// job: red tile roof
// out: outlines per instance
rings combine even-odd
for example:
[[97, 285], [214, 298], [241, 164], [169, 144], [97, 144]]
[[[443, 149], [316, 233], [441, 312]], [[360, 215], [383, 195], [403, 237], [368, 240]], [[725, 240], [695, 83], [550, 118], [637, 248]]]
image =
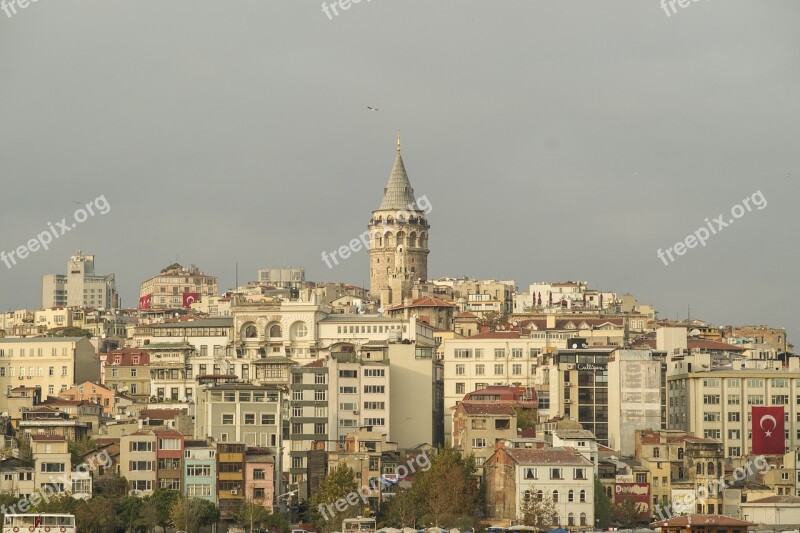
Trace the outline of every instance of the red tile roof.
[[414, 299], [410, 305], [400, 304], [389, 308], [389, 310], [393, 310], [406, 308], [425, 307], [456, 307], [456, 305], [451, 302], [444, 301], [438, 298], [428, 297], [423, 298]]
[[325, 360], [323, 359], [318, 359], [314, 361], [303, 366], [307, 367], [318, 368], [324, 367]]
[[580, 465], [592, 466], [592, 463], [572, 448], [564, 447], [558, 447], [556, 448], [501, 448], [518, 464], [539, 464], [543, 463], [547, 464]]
[[[117, 355], [121, 356], [119, 365], [113, 365], [114, 366], [145, 366], [150, 363], [150, 355], [149, 351], [137, 348], [121, 348], [123, 349], [114, 350], [107, 353], [106, 356], [105, 362], [107, 366], [112, 366], [116, 358]], [[133, 363], [131, 358], [135, 355], [139, 355], [139, 362], [135, 365]]]
[[172, 420], [185, 411], [181, 409], [144, 409], [139, 412], [139, 418], [143, 419], [168, 420]]
[[696, 514], [692, 515], [675, 517], [665, 520], [652, 523], [651, 526], [656, 527], [679, 527], [704, 526], [739, 527], [745, 527], [758, 525], [756, 523], [742, 520], [723, 515], [707, 515]]

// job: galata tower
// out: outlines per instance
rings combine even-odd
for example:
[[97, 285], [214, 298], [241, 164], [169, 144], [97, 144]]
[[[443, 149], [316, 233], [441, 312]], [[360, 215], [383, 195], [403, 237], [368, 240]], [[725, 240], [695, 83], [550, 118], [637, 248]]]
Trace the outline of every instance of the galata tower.
[[368, 227], [370, 231], [370, 295], [379, 299], [383, 308], [401, 303], [411, 295], [414, 282], [427, 280], [427, 266], [429, 227], [424, 210], [430, 210], [430, 205], [416, 198], [405, 168], [401, 153], [400, 136], [398, 131], [395, 161], [379, 208], [373, 212]]

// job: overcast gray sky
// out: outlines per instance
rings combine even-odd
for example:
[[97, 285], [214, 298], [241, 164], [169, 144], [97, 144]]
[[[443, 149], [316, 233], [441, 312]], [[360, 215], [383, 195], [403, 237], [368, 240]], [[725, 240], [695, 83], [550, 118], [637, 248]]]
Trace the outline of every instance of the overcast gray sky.
[[[395, 130], [402, 130], [404, 160], [417, 196], [425, 195], [432, 203], [429, 275], [514, 279], [522, 289], [535, 280], [586, 280], [595, 287], [634, 294], [671, 318], [691, 315], [719, 324], [767, 323], [788, 329], [791, 341], [800, 339], [797, 270], [800, 80], [800, 2], [717, 0], [694, 2], [667, 17], [658, 0], [582, 1], [363, 0], [329, 20], [318, 1], [274, 0], [38, 0], [9, 18], [0, 10], [0, 172], [2, 187], [0, 250], [11, 251], [65, 216], [70, 220], [77, 204], [105, 195], [111, 212], [93, 217], [10, 269], [0, 263], [0, 309], [40, 306], [42, 274], [65, 272], [67, 259], [78, 248], [95, 255], [99, 272], [116, 274], [124, 305], [135, 305], [140, 282], [176, 260], [219, 276], [222, 290], [233, 285], [237, 260], [241, 281], [254, 279], [258, 266], [302, 265], [310, 280], [368, 283], [367, 255], [362, 251], [330, 271], [320, 257], [360, 234], [379, 202], [393, 162]], [[719, 215], [760, 189], [769, 205], [749, 213], [666, 267], [656, 255]]]

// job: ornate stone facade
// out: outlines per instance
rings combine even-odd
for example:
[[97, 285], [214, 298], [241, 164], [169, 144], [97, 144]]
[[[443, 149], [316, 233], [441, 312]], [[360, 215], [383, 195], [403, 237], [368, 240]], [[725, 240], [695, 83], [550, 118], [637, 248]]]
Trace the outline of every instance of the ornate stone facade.
[[404, 298], [411, 297], [411, 290], [416, 280], [427, 281], [427, 266], [429, 226], [424, 213], [419, 207], [404, 166], [400, 146], [400, 140], [398, 134], [396, 159], [379, 208], [374, 211], [368, 226], [370, 233], [370, 295], [381, 299], [381, 306], [385, 308], [390, 305], [401, 303]]

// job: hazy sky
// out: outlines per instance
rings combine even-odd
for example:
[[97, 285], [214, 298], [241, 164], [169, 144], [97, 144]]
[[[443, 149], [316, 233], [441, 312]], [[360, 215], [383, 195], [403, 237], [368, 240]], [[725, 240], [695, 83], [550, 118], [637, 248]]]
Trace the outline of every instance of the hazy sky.
[[[432, 203], [429, 275], [515, 279], [521, 289], [536, 280], [586, 280], [594, 287], [634, 294], [670, 318], [691, 315], [721, 325], [763, 323], [787, 328], [791, 341], [800, 339], [797, 270], [800, 84], [800, 2], [719, 0], [694, 2], [667, 17], [658, 0], [580, 1], [363, 0], [329, 20], [318, 1], [274, 0], [38, 0], [9, 18], [0, 10], [0, 250], [12, 251], [64, 217], [70, 222], [77, 205], [103, 195], [112, 208], [85, 221], [9, 269], [0, 262], [0, 309], [34, 307], [41, 304], [41, 275], [65, 272], [67, 259], [78, 248], [95, 255], [98, 272], [116, 274], [124, 305], [135, 305], [140, 282], [176, 260], [219, 276], [222, 290], [233, 285], [237, 260], [240, 283], [255, 278], [259, 266], [303, 266], [309, 280], [368, 283], [367, 253], [363, 251], [330, 270], [320, 257], [360, 234], [379, 202], [394, 159], [395, 130], [402, 130], [404, 159], [414, 190]], [[667, 266], [656, 255], [706, 224], [759, 190], [768, 207], [755, 209]]]

